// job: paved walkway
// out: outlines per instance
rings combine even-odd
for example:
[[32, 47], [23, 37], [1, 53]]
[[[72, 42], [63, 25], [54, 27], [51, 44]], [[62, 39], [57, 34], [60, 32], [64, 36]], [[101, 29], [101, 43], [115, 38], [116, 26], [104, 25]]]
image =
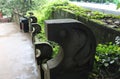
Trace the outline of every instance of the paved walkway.
[[81, 2], [73, 2], [71, 3], [75, 4], [79, 6], [83, 6], [82, 7], [86, 8], [97, 11], [102, 11], [100, 12], [111, 14], [120, 15], [120, 9], [115, 9], [118, 7], [116, 5], [111, 3], [109, 4], [101, 4], [95, 3]]
[[12, 23], [0, 23], [0, 79], [40, 79], [39, 74], [39, 73], [35, 60], [33, 45], [32, 44], [30, 35], [28, 33], [24, 33], [20, 32], [18, 26], [16, 24]]

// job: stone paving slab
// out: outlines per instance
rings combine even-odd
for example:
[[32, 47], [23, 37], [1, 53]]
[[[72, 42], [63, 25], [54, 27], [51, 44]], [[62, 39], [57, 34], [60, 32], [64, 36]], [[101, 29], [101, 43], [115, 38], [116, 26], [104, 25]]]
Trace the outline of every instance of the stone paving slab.
[[39, 72], [38, 68], [36, 64], [34, 51], [32, 41], [31, 43], [31, 39], [30, 34], [26, 33], [24, 33], [20, 32], [19, 27], [14, 23], [0, 23], [0, 79], [40, 79]]

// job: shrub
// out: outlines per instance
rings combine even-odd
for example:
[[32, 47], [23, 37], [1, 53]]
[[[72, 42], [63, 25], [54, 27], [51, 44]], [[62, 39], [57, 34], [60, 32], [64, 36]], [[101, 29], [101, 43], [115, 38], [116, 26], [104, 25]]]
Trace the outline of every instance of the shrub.
[[119, 46], [115, 44], [110, 43], [108, 44], [98, 44], [97, 48], [96, 49], [95, 61], [94, 65], [94, 69], [92, 75], [93, 76], [92, 79], [119, 79], [120, 75], [120, 47]]

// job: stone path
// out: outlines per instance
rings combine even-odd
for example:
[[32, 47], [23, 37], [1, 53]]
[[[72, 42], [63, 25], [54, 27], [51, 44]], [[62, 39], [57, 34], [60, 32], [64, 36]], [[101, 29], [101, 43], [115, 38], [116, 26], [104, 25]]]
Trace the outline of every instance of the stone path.
[[32, 44], [30, 35], [28, 33], [24, 33], [20, 32], [19, 27], [14, 23], [0, 23], [0, 79], [40, 79], [38, 67], [37, 67], [34, 54], [33, 44]]

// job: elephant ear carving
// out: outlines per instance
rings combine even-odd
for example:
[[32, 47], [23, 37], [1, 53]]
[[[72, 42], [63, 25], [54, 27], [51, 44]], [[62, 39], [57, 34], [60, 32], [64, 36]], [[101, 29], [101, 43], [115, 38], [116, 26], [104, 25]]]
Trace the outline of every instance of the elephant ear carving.
[[[66, 42], [67, 40], [66, 44], [64, 43], [65, 46], [62, 47], [65, 47], [64, 52], [65, 56], [64, 54], [65, 58], [64, 56], [64, 61], [63, 61], [65, 69], [69, 69], [73, 68], [78, 64], [80, 64], [77, 62], [81, 62], [82, 63], [84, 58], [83, 54], [84, 55], [85, 54], [81, 53], [81, 52], [85, 46], [87, 39], [87, 35], [83, 32], [75, 29], [71, 29], [68, 36], [67, 37]], [[82, 55], [83, 57], [81, 57]]]
[[78, 68], [79, 71], [79, 68], [87, 63], [89, 63], [91, 58], [91, 55], [92, 57], [94, 53], [92, 54], [91, 51], [92, 53], [91, 48], [91, 42], [92, 42], [90, 38], [91, 38], [89, 35], [89, 31], [87, 34], [87, 31], [82, 29], [76, 28], [71, 28], [70, 30], [66, 30], [68, 35], [67, 34], [65, 38], [64, 36], [64, 43], [63, 41], [64, 46], [62, 46], [64, 51], [64, 58], [62, 64], [63, 62], [63, 67], [61, 67], [65, 69], [63, 70], [73, 70], [73, 72], [75, 68]]

